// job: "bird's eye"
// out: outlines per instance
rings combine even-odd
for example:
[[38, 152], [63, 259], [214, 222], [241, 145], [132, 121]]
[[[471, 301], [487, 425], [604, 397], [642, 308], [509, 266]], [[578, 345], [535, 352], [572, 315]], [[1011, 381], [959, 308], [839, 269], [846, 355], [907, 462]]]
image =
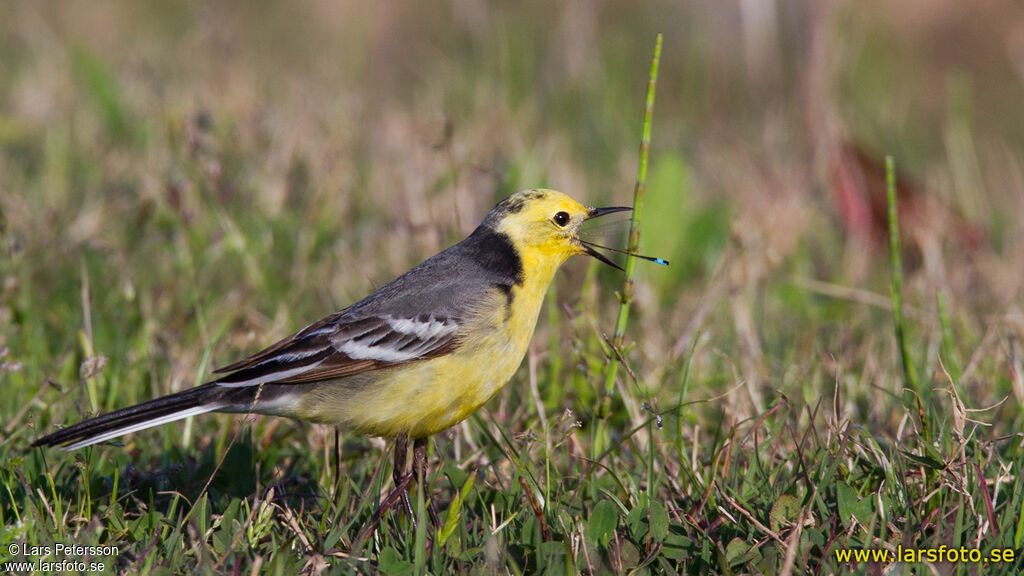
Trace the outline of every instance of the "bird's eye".
[[553, 220], [558, 226], [563, 227], [569, 223], [570, 217], [568, 213], [563, 211], [560, 211], [554, 215]]

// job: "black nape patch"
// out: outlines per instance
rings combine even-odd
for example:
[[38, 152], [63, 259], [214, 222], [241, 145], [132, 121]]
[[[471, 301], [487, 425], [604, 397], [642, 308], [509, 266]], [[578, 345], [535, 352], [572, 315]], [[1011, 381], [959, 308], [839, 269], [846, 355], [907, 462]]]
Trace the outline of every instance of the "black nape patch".
[[522, 261], [518, 252], [509, 237], [486, 226], [481, 225], [462, 243], [463, 249], [468, 252], [466, 256], [485, 270], [490, 277], [492, 284], [511, 294], [511, 286], [520, 285], [524, 282], [524, 271]]

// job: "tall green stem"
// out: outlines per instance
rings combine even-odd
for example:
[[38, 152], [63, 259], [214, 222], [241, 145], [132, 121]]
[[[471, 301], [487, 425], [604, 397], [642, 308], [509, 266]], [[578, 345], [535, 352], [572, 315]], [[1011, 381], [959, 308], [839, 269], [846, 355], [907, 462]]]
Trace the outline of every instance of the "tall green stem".
[[[662, 34], [658, 34], [652, 59], [645, 103], [642, 135], [640, 147], [637, 181], [634, 191], [633, 212], [628, 243], [628, 252], [635, 252], [639, 251], [640, 234], [639, 225], [641, 221], [646, 184], [656, 86], [663, 38]], [[613, 340], [614, 347], [621, 349], [630, 312], [631, 303], [633, 299], [634, 278], [637, 259], [631, 256], [627, 256], [622, 290], [619, 296], [620, 303]], [[608, 396], [613, 392], [619, 364], [613, 353], [606, 375], [605, 392]]]
[[886, 156], [885, 163], [891, 274], [891, 299], [893, 311], [895, 332], [900, 353], [906, 386], [912, 391], [916, 398], [916, 405], [925, 438], [930, 441], [931, 436], [928, 418], [924, 407], [930, 403], [930, 399], [923, 394], [910, 350], [902, 307], [902, 267], [898, 218], [896, 176], [893, 156]]

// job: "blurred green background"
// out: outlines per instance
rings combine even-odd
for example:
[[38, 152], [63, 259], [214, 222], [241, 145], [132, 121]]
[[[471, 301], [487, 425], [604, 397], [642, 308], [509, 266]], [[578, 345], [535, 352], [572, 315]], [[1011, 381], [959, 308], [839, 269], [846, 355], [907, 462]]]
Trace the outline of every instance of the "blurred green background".
[[[834, 414], [896, 443], [908, 435], [888, 302], [889, 275], [880, 166], [888, 153], [897, 159], [913, 348], [926, 382], [960, 393], [969, 407], [1000, 406], [978, 417], [995, 424], [985, 439], [1019, 433], [1024, 387], [1019, 351], [1024, 261], [1024, 8], [1019, 1], [776, 1], [336, 2], [7, 2], [0, 27], [0, 384], [0, 435], [12, 502], [3, 503], [5, 524], [48, 470], [36, 455], [29, 481], [15, 481], [23, 447], [53, 426], [200, 383], [214, 366], [227, 364], [360, 297], [471, 231], [496, 201], [519, 188], [556, 187], [590, 205], [630, 203], [635, 180], [643, 101], [655, 35], [664, 34], [641, 251], [673, 260], [669, 269], [641, 266], [627, 355], [640, 384], [623, 381], [622, 413], [610, 429], [627, 431], [652, 406], [728, 396], [670, 416], [679, 463], [713, 479], [718, 464], [695, 454], [723, 449], [724, 432], [784, 401], [796, 403], [791, 425], [816, 430], [818, 401], [838, 404]], [[599, 418], [601, 334], [612, 330], [619, 276], [577, 258], [560, 277], [538, 330], [529, 366], [489, 407], [488, 423], [516, 435]], [[280, 452], [243, 456], [270, 468], [283, 461], [324, 485], [334, 431], [263, 419], [252, 443], [286, 445]], [[132, 462], [158, 470], [186, 457], [192, 425], [183, 435], [175, 428], [126, 439], [134, 453], [104, 452], [116, 465], [95, 468], [96, 482]], [[196, 423], [195, 441], [209, 451], [191, 471], [200, 483], [241, 421], [222, 417]], [[346, 463], [354, 486], [366, 490], [378, 456], [373, 450], [364, 462]], [[468, 426], [439, 450], [463, 456], [477, 449]], [[938, 392], [925, 409], [943, 423], [956, 404]], [[50, 463], [58, 489], [77, 485], [71, 465]], [[547, 418], [525, 399], [526, 381], [538, 382]], [[757, 541], [756, 528], [733, 526], [726, 539]], [[1020, 447], [1000, 453], [1019, 474]], [[856, 485], [861, 497], [881, 489], [874, 478]], [[1019, 517], [1019, 491], [1001, 519]], [[309, 448], [320, 455], [308, 464], [295, 464]], [[792, 445], [766, 448], [791, 455]]]

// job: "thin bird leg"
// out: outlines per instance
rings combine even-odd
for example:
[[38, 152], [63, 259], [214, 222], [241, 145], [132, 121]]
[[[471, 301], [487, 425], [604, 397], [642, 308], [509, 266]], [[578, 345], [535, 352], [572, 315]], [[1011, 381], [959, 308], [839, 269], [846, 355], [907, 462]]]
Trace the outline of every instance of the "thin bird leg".
[[[396, 439], [393, 471], [392, 475], [395, 488], [388, 498], [391, 499], [397, 490], [408, 515], [413, 521], [415, 526], [415, 518], [408, 488], [411, 481], [414, 477], [414, 471], [406, 472], [407, 459], [408, 439], [406, 433], [401, 433]], [[404, 487], [399, 491], [399, 486]], [[380, 510], [381, 514], [385, 510]]]
[[371, 517], [361, 530], [354, 542], [354, 549], [361, 548], [362, 544], [369, 535], [375, 531], [384, 513], [394, 505], [401, 498], [411, 518], [413, 518], [411, 502], [408, 495], [408, 489], [413, 477], [413, 472], [406, 472], [408, 438], [405, 433], [400, 433], [395, 440], [395, 447], [393, 471], [393, 480], [395, 485], [391, 492], [385, 497]]
[[427, 461], [427, 438], [419, 438], [414, 441], [413, 468], [412, 474], [416, 477], [418, 483], [422, 488], [424, 492], [424, 496], [427, 500], [430, 517], [432, 523], [435, 529], [440, 528], [441, 524], [435, 503], [429, 496], [429, 489], [426, 481]]

